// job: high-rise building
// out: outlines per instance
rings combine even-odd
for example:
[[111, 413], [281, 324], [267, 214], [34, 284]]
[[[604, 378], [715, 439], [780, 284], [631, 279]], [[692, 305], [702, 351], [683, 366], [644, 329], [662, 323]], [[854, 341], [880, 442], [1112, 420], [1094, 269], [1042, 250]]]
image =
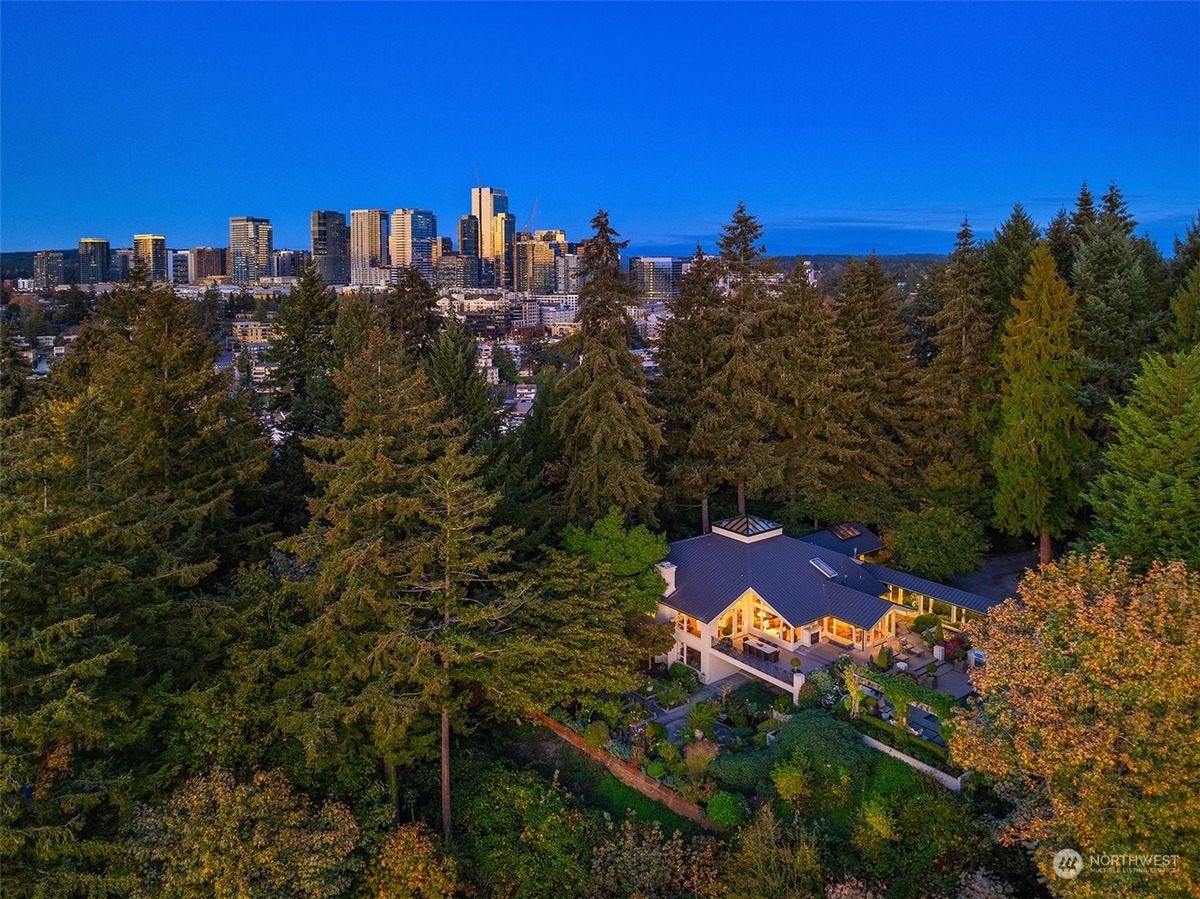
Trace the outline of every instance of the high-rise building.
[[173, 284], [190, 284], [190, 267], [189, 252], [185, 250], [170, 250], [168, 254], [170, 273], [170, 279]]
[[400, 208], [391, 213], [390, 262], [393, 268], [414, 267], [429, 281], [434, 281], [434, 243], [437, 238], [437, 228], [436, 217], [432, 211], [423, 209]]
[[165, 235], [135, 234], [133, 238], [133, 250], [135, 263], [144, 266], [153, 282], [163, 282], [168, 280], [168, 268]]
[[459, 254], [465, 256], [480, 257], [480, 226], [478, 217], [474, 215], [465, 215], [460, 218], [458, 226]]
[[64, 257], [63, 252], [43, 251], [35, 254], [33, 260], [33, 285], [35, 290], [44, 291], [51, 291], [64, 281]]
[[496, 188], [478, 187], [472, 189], [472, 213], [479, 222], [479, 255], [484, 261], [486, 281], [490, 275], [490, 283], [500, 286], [511, 286], [511, 252], [512, 240], [515, 229], [515, 219], [509, 212], [509, 201], [506, 191]]
[[224, 248], [204, 247], [198, 247], [189, 251], [189, 272], [192, 283], [202, 283], [209, 280], [225, 278], [225, 252]]
[[555, 245], [544, 240], [535, 240], [525, 232], [513, 243], [513, 288], [519, 292], [538, 294], [552, 294], [555, 289], [555, 262], [556, 258]]
[[230, 236], [228, 261], [230, 278], [233, 284], [245, 286], [257, 283], [261, 277], [270, 277], [273, 246], [272, 226], [269, 219], [243, 216], [230, 218], [229, 229]]
[[311, 249], [312, 257], [324, 282], [330, 285], [347, 285], [350, 280], [349, 245], [349, 232], [344, 214], [336, 211], [316, 210], [311, 213], [310, 223], [311, 231]]
[[131, 248], [120, 248], [109, 251], [109, 271], [107, 281], [115, 283], [124, 281], [135, 264], [135, 251]]
[[558, 256], [555, 261], [555, 271], [556, 293], [565, 294], [577, 294], [582, 284], [583, 255], [579, 253], [568, 252]]
[[480, 280], [481, 260], [476, 256], [469, 256], [459, 254], [443, 256], [439, 259], [436, 266], [437, 283], [441, 287], [452, 289], [475, 288], [480, 287]]
[[272, 255], [271, 270], [272, 277], [287, 278], [295, 278], [299, 277], [310, 257], [308, 251], [285, 249], [274, 251]]
[[493, 247], [496, 251], [493, 260], [493, 276], [495, 286], [513, 287], [513, 261], [512, 254], [515, 231], [515, 217], [509, 213], [498, 213], [493, 219]]
[[109, 276], [109, 242], [103, 239], [91, 238], [84, 238], [79, 241], [78, 249], [79, 257], [79, 280], [81, 284], [93, 284], [107, 281]]
[[356, 286], [380, 286], [386, 283], [386, 267], [388, 263], [388, 213], [381, 209], [351, 210], [350, 245], [350, 283]]
[[631, 258], [629, 270], [633, 282], [643, 302], [661, 301], [679, 296], [681, 287], [680, 280], [682, 276], [683, 260], [675, 257], [651, 257], [642, 256]]

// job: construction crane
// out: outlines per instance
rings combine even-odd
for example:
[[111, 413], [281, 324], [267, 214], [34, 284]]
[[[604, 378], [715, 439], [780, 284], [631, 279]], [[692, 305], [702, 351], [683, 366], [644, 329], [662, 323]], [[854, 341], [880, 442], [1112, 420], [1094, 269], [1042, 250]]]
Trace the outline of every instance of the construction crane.
[[538, 208], [540, 197], [535, 197], [530, 216], [523, 230], [527, 232], [532, 236], [533, 232], [533, 228]]
[[477, 164], [473, 161], [472, 166], [473, 170], [475, 179], [477, 183], [477, 187], [483, 187], [478, 168]]

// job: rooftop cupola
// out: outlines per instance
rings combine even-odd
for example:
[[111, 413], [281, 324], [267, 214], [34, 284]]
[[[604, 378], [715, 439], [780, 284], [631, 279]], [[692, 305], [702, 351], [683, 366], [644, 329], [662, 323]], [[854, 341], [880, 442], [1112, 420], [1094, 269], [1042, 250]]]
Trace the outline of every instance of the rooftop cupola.
[[751, 543], [783, 535], [783, 526], [765, 519], [753, 516], [746, 515], [728, 519], [714, 523], [712, 529], [714, 533], [746, 543]]

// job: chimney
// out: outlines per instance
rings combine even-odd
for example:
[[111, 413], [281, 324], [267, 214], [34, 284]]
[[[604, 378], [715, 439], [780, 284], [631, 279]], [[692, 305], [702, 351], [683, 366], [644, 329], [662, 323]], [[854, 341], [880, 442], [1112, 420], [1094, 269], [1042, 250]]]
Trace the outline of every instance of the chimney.
[[675, 592], [676, 586], [675, 576], [676, 574], [676, 566], [672, 563], [664, 561], [657, 564], [657, 567], [665, 583], [665, 588], [662, 596], [668, 596]]

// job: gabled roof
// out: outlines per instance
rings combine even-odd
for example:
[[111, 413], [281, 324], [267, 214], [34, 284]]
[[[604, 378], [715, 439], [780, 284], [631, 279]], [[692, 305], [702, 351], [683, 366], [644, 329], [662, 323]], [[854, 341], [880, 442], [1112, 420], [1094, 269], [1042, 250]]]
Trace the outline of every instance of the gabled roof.
[[[719, 532], [672, 543], [666, 561], [676, 565], [675, 590], [663, 600], [666, 605], [707, 623], [715, 618], [751, 588], [792, 625], [803, 625], [829, 615], [861, 627], [873, 627], [894, 605], [881, 598], [887, 587], [846, 555], [822, 551], [809, 543], [782, 535], [746, 542]], [[829, 577], [812, 563], [816, 559], [835, 576]]]
[[902, 588], [970, 610], [985, 614], [991, 607], [999, 604], [1001, 600], [988, 598], [906, 573], [871, 563], [862, 563], [862, 567], [882, 583]]
[[799, 538], [815, 546], [852, 557], [870, 553], [885, 548], [886, 544], [860, 522], [847, 522]]

